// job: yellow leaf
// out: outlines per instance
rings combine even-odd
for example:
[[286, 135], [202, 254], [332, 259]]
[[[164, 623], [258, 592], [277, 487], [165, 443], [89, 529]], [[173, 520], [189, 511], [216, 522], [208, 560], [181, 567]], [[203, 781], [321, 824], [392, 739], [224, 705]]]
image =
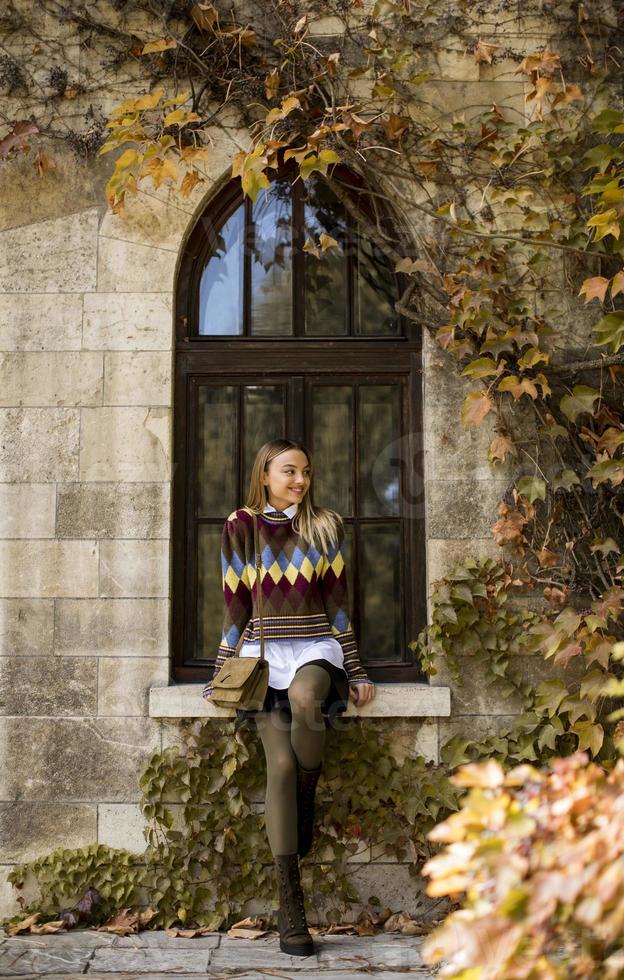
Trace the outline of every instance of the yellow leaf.
[[116, 160], [116, 168], [118, 171], [129, 168], [139, 162], [141, 158], [135, 149], [128, 149]]
[[611, 297], [613, 298], [619, 293], [624, 291], [624, 270], [622, 270], [613, 277], [611, 284]]
[[250, 169], [242, 175], [241, 182], [242, 188], [244, 193], [251, 198], [252, 202], [256, 201], [258, 194], [261, 189], [266, 189], [270, 187], [270, 182], [264, 172]]
[[320, 253], [318, 248], [308, 237], [303, 246], [302, 250], [309, 253], [314, 254], [317, 259], [320, 258]]
[[618, 212], [612, 208], [593, 216], [587, 222], [588, 226], [596, 229], [594, 240], [597, 241], [610, 234], [618, 240], [620, 236], [620, 227], [618, 219]]
[[138, 111], [138, 110], [151, 109], [156, 107], [164, 93], [164, 89], [160, 88], [151, 93], [149, 93], [141, 97], [132, 104], [133, 108]]
[[162, 103], [162, 108], [166, 108], [173, 105], [178, 105], [184, 103], [192, 94], [191, 90], [186, 90], [177, 96], [171, 98]]
[[267, 99], [271, 100], [276, 97], [279, 90], [280, 80], [280, 71], [275, 67], [265, 79], [265, 92]]
[[181, 109], [177, 109], [165, 116], [164, 125], [167, 126], [174, 124], [180, 124], [185, 125], [191, 122], [200, 120], [201, 116], [194, 112]]
[[337, 240], [324, 232], [322, 232], [319, 237], [319, 241], [323, 252], [330, 248], [338, 246], [339, 244]]
[[165, 38], [146, 43], [143, 47], [141, 53], [142, 55], [150, 53], [158, 53], [168, 49], [175, 48], [177, 47], [177, 42], [174, 38], [164, 39]]

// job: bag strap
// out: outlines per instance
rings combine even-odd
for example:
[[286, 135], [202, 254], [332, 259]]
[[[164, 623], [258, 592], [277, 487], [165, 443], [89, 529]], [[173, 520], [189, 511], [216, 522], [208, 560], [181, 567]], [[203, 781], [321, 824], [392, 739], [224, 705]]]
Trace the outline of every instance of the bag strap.
[[[259, 545], [259, 536], [257, 516], [254, 512], [253, 517], [254, 540], [258, 605], [260, 632], [260, 658], [265, 660], [264, 645], [264, 634], [262, 610], [263, 606], [262, 601], [263, 597], [261, 579], [261, 557]], [[239, 656], [241, 647], [243, 642], [244, 629], [240, 637], [235, 650], [234, 656]]]
[[263, 608], [263, 591], [261, 577], [261, 555], [259, 545], [259, 534], [258, 527], [257, 516], [254, 512], [253, 517], [256, 563], [257, 579], [257, 587], [258, 607], [260, 631], [260, 658], [265, 660], [264, 645]]

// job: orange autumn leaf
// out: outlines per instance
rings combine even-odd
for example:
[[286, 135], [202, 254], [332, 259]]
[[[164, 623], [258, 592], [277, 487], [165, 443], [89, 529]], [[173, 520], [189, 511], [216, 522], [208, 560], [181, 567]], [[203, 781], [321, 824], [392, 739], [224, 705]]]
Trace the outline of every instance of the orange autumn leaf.
[[601, 276], [585, 279], [578, 294], [585, 296], [585, 305], [593, 299], [598, 299], [603, 303], [610, 280]]
[[475, 61], [478, 63], [485, 63], [492, 64], [492, 54], [500, 45], [489, 43], [479, 39], [475, 47], [474, 52]]
[[471, 425], [478, 427], [492, 407], [492, 400], [484, 391], [479, 392], [473, 392], [468, 395], [464, 401], [461, 412], [462, 421], [465, 426]]
[[191, 171], [185, 175], [180, 185], [179, 190], [182, 197], [188, 197], [197, 183], [204, 182], [204, 178], [196, 171]]
[[513, 442], [510, 437], [504, 434], [498, 434], [491, 442], [488, 452], [488, 457], [492, 463], [496, 460], [504, 461], [508, 453], [513, 451]]

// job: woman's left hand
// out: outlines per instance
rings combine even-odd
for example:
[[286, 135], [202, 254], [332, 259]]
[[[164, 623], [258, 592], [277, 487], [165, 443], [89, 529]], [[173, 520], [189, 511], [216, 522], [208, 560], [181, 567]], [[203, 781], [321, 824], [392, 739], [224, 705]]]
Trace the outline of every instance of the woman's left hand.
[[349, 693], [350, 698], [357, 707], [361, 706], [369, 702], [373, 699], [375, 692], [375, 686], [373, 682], [369, 682], [365, 683], [360, 683], [350, 686]]

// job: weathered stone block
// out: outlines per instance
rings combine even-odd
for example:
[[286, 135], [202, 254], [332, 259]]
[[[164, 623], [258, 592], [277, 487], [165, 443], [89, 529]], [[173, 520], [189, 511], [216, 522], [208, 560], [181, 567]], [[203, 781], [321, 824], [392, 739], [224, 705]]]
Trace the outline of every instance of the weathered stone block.
[[508, 729], [513, 728], [517, 714], [505, 714], [481, 716], [472, 715], [457, 715], [450, 719], [440, 720], [439, 735], [440, 749], [456, 735], [460, 735], [466, 738], [470, 738], [473, 743], [480, 742], [491, 736], [501, 735]]
[[62, 974], [66, 977], [84, 973], [92, 955], [92, 950], [83, 948], [78, 945], [74, 947], [55, 947], [44, 943], [37, 946], [14, 937], [0, 948], [0, 974], [4, 976], [16, 976], [39, 977], [54, 974]]
[[0, 232], [0, 292], [76, 292], [95, 289], [98, 216], [98, 208], [89, 208], [83, 211]]
[[172, 358], [170, 352], [111, 352], [104, 355], [105, 366], [104, 405], [123, 405], [170, 406], [172, 399]]
[[452, 690], [452, 715], [484, 715], [515, 714], [523, 710], [521, 696], [514, 694], [502, 696], [503, 680], [492, 674], [486, 666], [478, 666], [473, 657], [462, 655], [458, 649], [456, 652], [462, 684], [458, 684], [452, 680], [445, 666], [441, 664], [435, 677], [436, 682], [448, 684]]
[[169, 484], [129, 483], [94, 484], [72, 483], [57, 485], [57, 506], [56, 535], [60, 538], [163, 538], [169, 536]]
[[80, 804], [47, 804], [12, 802], [0, 804], [0, 861], [18, 863], [33, 860], [59, 846], [69, 849], [85, 847], [95, 841], [97, 829], [97, 812], [95, 806]]
[[501, 547], [491, 538], [484, 538], [449, 539], [431, 538], [427, 541], [427, 557], [428, 579], [430, 584], [449, 573], [453, 566], [469, 558], [479, 559], [488, 557], [499, 560], [501, 556]]
[[101, 599], [59, 599], [56, 605], [56, 653], [68, 656], [88, 656], [96, 653], [103, 656], [146, 657], [168, 657], [169, 649], [168, 632], [169, 604], [167, 599]]
[[127, 293], [87, 293], [84, 297], [84, 317], [83, 348], [93, 350], [171, 350], [173, 338], [171, 294], [163, 293]]
[[2, 718], [0, 722], [0, 743], [3, 747], [3, 764], [0, 770], [0, 798], [6, 801], [12, 800], [54, 802], [61, 800], [68, 802], [130, 802], [140, 797], [139, 778], [152, 752], [159, 748], [158, 726], [148, 719], [131, 718], [117, 719]]
[[54, 484], [0, 483], [0, 538], [41, 538], [54, 537], [55, 489]]
[[437, 721], [433, 718], [422, 719], [408, 718], [386, 719], [384, 729], [389, 737], [393, 756], [397, 764], [402, 764], [406, 758], [413, 758], [421, 756], [428, 761], [437, 762]]
[[178, 252], [189, 221], [188, 214], [175, 205], [172, 200], [170, 204], [149, 193], [127, 194], [125, 212], [123, 217], [107, 211], [100, 226], [100, 240], [116, 240]]
[[120, 540], [103, 540], [100, 544], [100, 595], [114, 597], [134, 597], [138, 598], [165, 597], [169, 596], [169, 541], [164, 540], [146, 541]]
[[169, 677], [169, 664], [164, 658], [113, 658], [108, 657], [99, 659], [98, 670], [98, 716], [147, 716], [149, 712], [149, 690], [152, 685], [167, 684]]
[[106, 407], [82, 409], [81, 428], [80, 478], [84, 481], [134, 481], [161, 482], [170, 478], [170, 411], [163, 408]]
[[56, 408], [0, 408], [0, 482], [50, 482], [76, 479], [78, 475], [78, 461], [80, 414], [78, 409]]
[[6, 351], [19, 350], [28, 351], [79, 350], [81, 345], [82, 311], [82, 296], [73, 294], [55, 295], [35, 293], [20, 296], [17, 303], [15, 295], [0, 295], [0, 350]]
[[428, 516], [429, 537], [434, 538], [485, 538], [490, 535], [492, 527], [498, 518], [498, 506], [509, 485], [509, 480], [489, 479], [491, 480], [451, 481], [431, 480], [427, 482]]
[[36, 596], [77, 596], [97, 596], [98, 580], [98, 544], [92, 541], [21, 541], [0, 541], [0, 596], [9, 597]]
[[32, 406], [53, 405], [58, 407], [101, 404], [103, 387], [103, 365], [101, 353], [65, 352], [13, 352], [0, 355], [0, 404], [8, 406]]
[[96, 949], [90, 968], [96, 974], [100, 973], [151, 974], [170, 974], [187, 975], [206, 974], [212, 950], [204, 948], [173, 949], [160, 947], [130, 949], [113, 947]]
[[54, 634], [54, 599], [24, 599], [0, 599], [0, 656], [26, 656], [34, 654], [43, 656], [52, 654]]
[[92, 658], [27, 657], [0, 657], [0, 714], [17, 716], [22, 715], [47, 716], [71, 716], [95, 714], [97, 709], [97, 661]]
[[178, 251], [169, 250], [101, 237], [99, 241], [97, 272], [97, 289], [103, 292], [135, 292], [139, 291], [154, 292], [159, 291], [172, 292]]
[[[98, 843], [105, 844], [111, 847], [129, 850], [140, 854], [145, 850], [146, 842], [143, 831], [147, 824], [137, 804], [113, 804], [103, 803], [98, 806], [98, 822], [97, 835]], [[134, 937], [136, 942], [140, 937]]]
[[426, 333], [427, 338], [424, 344], [425, 351], [426, 389], [423, 423], [426, 478], [436, 480], [485, 480], [510, 478], [517, 466], [513, 457], [508, 456], [506, 462], [493, 466], [486, 456], [494, 435], [494, 413], [489, 413], [478, 428], [464, 426], [461, 421], [461, 411], [464, 399], [475, 388], [466, 379], [458, 376], [456, 367], [449, 356], [438, 349]]
[[455, 115], [459, 116], [468, 121], [477, 117], [485, 110], [490, 109], [494, 101], [502, 109], [509, 118], [518, 121], [524, 120], [526, 115], [525, 94], [525, 86], [522, 81], [504, 82], [481, 82], [442, 80], [431, 79], [423, 83], [419, 88], [419, 95], [422, 101], [412, 103], [408, 113], [416, 120], [423, 118], [429, 121], [435, 116], [436, 121], [443, 127], [451, 124]]

